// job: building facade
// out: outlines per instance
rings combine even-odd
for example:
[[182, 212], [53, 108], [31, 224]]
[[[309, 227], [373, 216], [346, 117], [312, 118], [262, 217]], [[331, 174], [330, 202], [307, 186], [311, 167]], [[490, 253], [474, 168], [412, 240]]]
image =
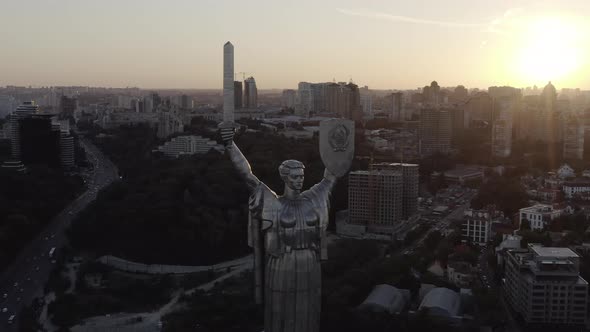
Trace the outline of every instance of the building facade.
[[436, 153], [441, 153], [446, 154], [450, 152], [452, 131], [451, 128], [451, 119], [450, 114], [447, 110], [429, 109], [423, 109], [421, 111], [419, 132], [420, 148], [420, 156], [429, 156]]
[[284, 107], [293, 109], [295, 107], [296, 101], [296, 91], [291, 89], [287, 89], [282, 91], [282, 106]]
[[402, 220], [403, 190], [403, 176], [401, 171], [395, 171], [386, 170], [382, 171], [354, 171], [349, 173], [349, 220], [350, 224], [360, 225], [365, 226], [368, 232], [377, 233], [393, 233], [397, 224]]
[[244, 108], [249, 108], [253, 109], [258, 107], [258, 96], [256, 83], [254, 78], [252, 77], [248, 77], [244, 82]]
[[579, 160], [583, 159], [584, 153], [585, 126], [575, 118], [567, 120], [564, 128], [563, 149], [563, 155], [564, 159], [574, 159]]
[[21, 141], [20, 128], [19, 121], [33, 114], [38, 113], [39, 108], [34, 101], [28, 101], [17, 107], [16, 111], [11, 114], [9, 119], [10, 127], [11, 153], [11, 158], [15, 160], [21, 160]]
[[543, 324], [576, 325], [582, 326], [586, 323], [588, 295], [588, 283], [579, 275], [579, 256], [569, 248], [553, 247], [544, 247], [538, 244], [529, 244], [527, 249], [507, 250], [506, 255], [505, 280], [503, 287], [506, 301], [514, 311], [519, 313], [527, 324]]
[[243, 104], [243, 91], [242, 82], [240, 81], [234, 81], [234, 105], [235, 109], [239, 109], [242, 108]]
[[520, 209], [519, 212], [519, 229], [525, 219], [528, 221], [531, 230], [542, 230], [549, 225], [551, 221], [561, 216], [565, 213], [565, 210], [556, 205], [541, 204], [537, 204], [532, 206]]
[[417, 213], [417, 203], [419, 191], [419, 164], [397, 163], [376, 163], [369, 166], [371, 171], [392, 171], [401, 172], [402, 176], [402, 211], [401, 218], [406, 219]]
[[204, 154], [208, 152], [212, 149], [219, 151], [223, 151], [223, 146], [212, 140], [198, 136], [189, 135], [191, 136], [180, 136], [173, 138], [169, 141], [165, 142], [164, 145], [158, 147], [157, 151], [161, 152], [168, 157], [177, 158], [182, 155]]
[[482, 246], [486, 245], [490, 240], [492, 236], [492, 222], [502, 216], [500, 212], [493, 209], [480, 210], [468, 209], [464, 212], [464, 219], [462, 227], [462, 234], [464, 238], [469, 240], [473, 243]]

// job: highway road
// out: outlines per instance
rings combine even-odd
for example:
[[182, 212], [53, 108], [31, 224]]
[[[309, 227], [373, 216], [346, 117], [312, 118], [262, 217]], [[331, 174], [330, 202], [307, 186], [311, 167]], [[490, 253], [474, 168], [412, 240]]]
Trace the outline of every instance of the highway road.
[[476, 196], [476, 192], [466, 193], [464, 199], [465, 199], [465, 203], [456, 207], [453, 211], [440, 220], [435, 226], [431, 228], [418, 240], [408, 249], [413, 250], [417, 248], [422, 245], [424, 241], [431, 232], [438, 231], [442, 233], [450, 227], [452, 221], [462, 219], [464, 214], [465, 210], [469, 208], [471, 200]]
[[[81, 139], [80, 143], [86, 149], [88, 159], [94, 164], [94, 170], [85, 175], [88, 189], [69, 204], [28, 244], [23, 248], [14, 261], [0, 276], [0, 331], [17, 331], [18, 315], [24, 305], [31, 304], [34, 298], [43, 296], [43, 289], [54, 266], [54, 257], [49, 257], [49, 253], [52, 248], [60, 248], [67, 244], [65, 231], [78, 212], [82, 210], [95, 199], [98, 192], [103, 188], [118, 178], [118, 171], [113, 163], [100, 152], [98, 148], [87, 140]], [[13, 315], [15, 316], [11, 323], [8, 319]]]

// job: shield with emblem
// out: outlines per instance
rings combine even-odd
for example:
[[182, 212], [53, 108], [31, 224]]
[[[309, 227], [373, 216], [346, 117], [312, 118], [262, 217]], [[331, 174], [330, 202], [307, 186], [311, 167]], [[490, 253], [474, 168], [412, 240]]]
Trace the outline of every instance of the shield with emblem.
[[320, 122], [320, 134], [319, 147], [322, 160], [326, 168], [333, 174], [338, 177], [345, 175], [350, 168], [354, 155], [354, 121], [343, 119], [329, 119]]

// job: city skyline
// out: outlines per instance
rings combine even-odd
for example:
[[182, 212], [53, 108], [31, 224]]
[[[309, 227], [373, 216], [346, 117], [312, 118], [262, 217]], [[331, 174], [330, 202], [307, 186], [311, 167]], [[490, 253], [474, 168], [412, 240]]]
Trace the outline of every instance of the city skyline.
[[[260, 90], [295, 88], [300, 81], [318, 82], [349, 81], [375, 89], [415, 89], [437, 79], [442, 86], [462, 85], [477, 88], [502, 85], [521, 87], [546, 84], [550, 80], [558, 87], [590, 89], [590, 80], [582, 74], [589, 72], [590, 49], [584, 42], [590, 35], [590, 25], [586, 19], [590, 13], [590, 4], [581, 0], [572, 0], [556, 3], [533, 1], [478, 3], [476, 7], [464, 0], [456, 0], [444, 5], [428, 3], [397, 4], [376, 0], [361, 4], [354, 1], [302, 1], [295, 4], [276, 4], [270, 1], [258, 1], [254, 3], [235, 3], [227, 1], [177, 1], [171, 4], [157, 1], [115, 3], [111, 1], [92, 4], [83, 4], [71, 1], [59, 1], [50, 4], [9, 1], [0, 17], [1, 35], [5, 51], [0, 66], [0, 85], [139, 87], [149, 89], [216, 89], [222, 86], [220, 46], [230, 40], [235, 47], [235, 79], [254, 75]], [[22, 16], [13, 13], [27, 13], [27, 20], [37, 24], [22, 25]], [[14, 26], [20, 26], [17, 39], [11, 35]]]

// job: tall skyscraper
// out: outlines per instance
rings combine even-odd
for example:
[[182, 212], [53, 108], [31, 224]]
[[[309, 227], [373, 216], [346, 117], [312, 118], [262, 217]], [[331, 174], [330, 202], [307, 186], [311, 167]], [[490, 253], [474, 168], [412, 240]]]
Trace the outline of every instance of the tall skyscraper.
[[257, 96], [257, 89], [255, 79], [252, 77], [248, 77], [244, 82], [244, 107], [247, 108], [253, 109], [258, 107]]
[[440, 87], [436, 81], [432, 81], [430, 86], [424, 86], [422, 94], [423, 94], [424, 102], [428, 104], [435, 105], [439, 105], [442, 101]]
[[369, 86], [363, 86], [365, 87], [359, 89], [360, 93], [360, 99], [362, 111], [364, 115], [373, 115], [372, 110], [373, 106], [372, 105], [372, 95], [368, 87]]
[[583, 159], [584, 153], [585, 127], [581, 121], [574, 117], [572, 117], [566, 121], [564, 130], [563, 153], [563, 157], [566, 159]]
[[240, 81], [234, 81], [234, 105], [236, 109], [238, 109], [242, 108], [243, 104], [243, 95], [242, 82]]
[[312, 101], [312, 108], [310, 113], [315, 114], [319, 114], [326, 113], [326, 103], [327, 83], [311, 83]]
[[66, 96], [61, 96], [60, 101], [60, 116], [64, 118], [74, 117], [73, 116], [74, 113], [77, 108], [77, 99], [75, 98], [70, 98]]
[[34, 101], [26, 101], [28, 102], [23, 102], [23, 104], [17, 107], [16, 111], [10, 115], [10, 126], [11, 130], [10, 134], [11, 144], [11, 155], [12, 159], [17, 160], [21, 160], [21, 134], [19, 121], [33, 114], [38, 113], [39, 108]]
[[296, 102], [295, 111], [298, 116], [308, 117], [313, 110], [314, 104], [313, 100], [313, 96], [312, 83], [304, 82], [299, 82], [298, 87], [296, 98]]
[[550, 81], [544, 88], [542, 93], [541, 94], [541, 99], [542, 107], [545, 112], [551, 113], [555, 111], [556, 111], [557, 98], [557, 94], [556, 89]]
[[390, 121], [400, 121], [404, 120], [403, 115], [403, 95], [401, 92], [394, 93], [387, 95], [386, 100], [386, 112]]
[[512, 141], [512, 137], [514, 102], [515, 102], [513, 98], [503, 97], [495, 100], [495, 103], [497, 110], [494, 114], [495, 119], [493, 120], [492, 129], [492, 155], [498, 157], [508, 157], [511, 155]]
[[234, 53], [234, 48], [232, 44], [228, 41], [224, 46], [223, 59], [223, 122], [234, 122]]
[[420, 143], [420, 156], [428, 156], [438, 152], [445, 154], [450, 152], [450, 145], [452, 132], [450, 111], [433, 109], [422, 109], [420, 117], [419, 137]]

